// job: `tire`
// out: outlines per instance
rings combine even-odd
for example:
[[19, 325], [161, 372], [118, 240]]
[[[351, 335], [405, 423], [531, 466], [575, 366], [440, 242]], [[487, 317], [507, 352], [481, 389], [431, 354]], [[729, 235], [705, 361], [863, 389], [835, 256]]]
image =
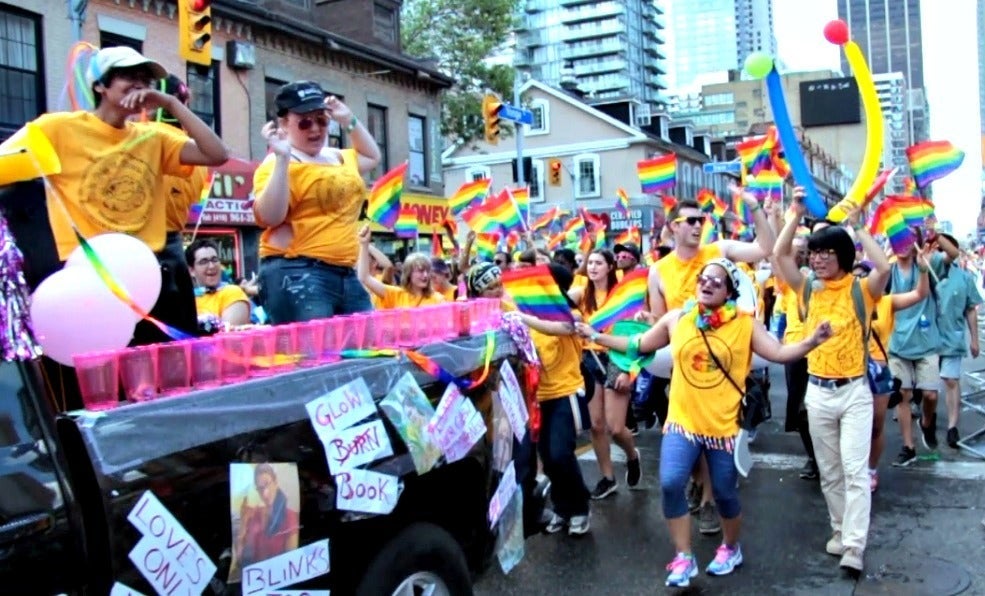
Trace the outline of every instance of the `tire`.
[[414, 523], [395, 536], [379, 553], [368, 566], [364, 577], [356, 591], [357, 596], [411, 596], [420, 592], [412, 589], [405, 589], [412, 580], [435, 584], [434, 595], [469, 596], [473, 594], [471, 577], [462, 548], [448, 532], [438, 526], [427, 523]]

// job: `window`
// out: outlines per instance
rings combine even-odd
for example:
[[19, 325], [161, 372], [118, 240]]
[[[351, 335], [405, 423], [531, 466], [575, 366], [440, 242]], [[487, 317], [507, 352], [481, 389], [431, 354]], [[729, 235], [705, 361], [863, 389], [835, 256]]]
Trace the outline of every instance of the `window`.
[[543, 174], [544, 168], [544, 164], [543, 160], [532, 160], [532, 180], [529, 181], [530, 200], [533, 202], [542, 202], [545, 200], [544, 189], [544, 178]]
[[575, 185], [575, 198], [592, 198], [601, 196], [600, 185], [600, 160], [597, 154], [575, 156], [574, 160], [576, 176]]
[[466, 182], [473, 182], [482, 179], [491, 179], [491, 171], [489, 167], [485, 166], [471, 166], [466, 172]]
[[529, 109], [533, 112], [533, 125], [529, 127], [526, 133], [527, 135], [548, 134], [550, 127], [550, 122], [549, 105], [546, 100], [538, 99], [531, 102]]
[[428, 182], [427, 171], [427, 156], [425, 135], [426, 127], [426, 119], [420, 116], [410, 115], [408, 119], [409, 162], [408, 173], [408, 178], [410, 186], [426, 186]]
[[186, 82], [190, 91], [191, 99], [189, 105], [190, 109], [216, 132], [216, 134], [221, 134], [220, 94], [218, 72], [218, 62], [213, 61], [212, 65], [207, 67], [189, 63], [187, 67], [187, 75]]
[[374, 4], [374, 36], [377, 38], [389, 43], [396, 43], [396, 14], [394, 8], [378, 4]]
[[277, 109], [275, 100], [278, 89], [287, 82], [271, 78], [264, 78], [265, 90], [265, 110], [267, 122], [273, 120], [277, 117]]
[[46, 110], [44, 95], [44, 81], [42, 55], [39, 43], [41, 36], [41, 19], [7, 8], [0, 10], [0, 138], [5, 138], [17, 130], [25, 123], [35, 118]]
[[123, 46], [131, 48], [139, 52], [143, 53], [143, 41], [122, 35], [105, 31], [100, 31], [100, 47], [104, 48], [109, 47]]
[[387, 111], [385, 107], [369, 104], [366, 126], [369, 132], [373, 137], [379, 147], [381, 155], [381, 159], [379, 165], [375, 168], [371, 174], [371, 179], [375, 179], [379, 177], [389, 169], [388, 148]]

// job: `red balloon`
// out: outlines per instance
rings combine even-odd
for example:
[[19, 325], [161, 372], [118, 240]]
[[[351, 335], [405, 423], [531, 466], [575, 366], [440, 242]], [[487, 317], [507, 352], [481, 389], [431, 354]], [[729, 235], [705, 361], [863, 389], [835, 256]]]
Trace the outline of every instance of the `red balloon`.
[[831, 43], [837, 45], [843, 45], [850, 40], [849, 31], [846, 21], [835, 19], [826, 24], [823, 30], [824, 37]]

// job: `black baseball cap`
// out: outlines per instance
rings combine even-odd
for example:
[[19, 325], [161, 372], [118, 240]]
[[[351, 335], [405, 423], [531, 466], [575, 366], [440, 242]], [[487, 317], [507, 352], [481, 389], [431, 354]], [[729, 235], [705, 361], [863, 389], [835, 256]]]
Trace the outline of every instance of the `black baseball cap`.
[[275, 97], [275, 102], [278, 116], [284, 117], [287, 112], [305, 113], [325, 108], [324, 102], [326, 94], [319, 84], [312, 81], [298, 81], [283, 85], [278, 90]]
[[617, 254], [621, 252], [628, 252], [632, 254], [637, 261], [641, 261], [641, 253], [639, 247], [634, 243], [625, 243], [623, 244], [616, 244], [613, 249], [613, 253]]

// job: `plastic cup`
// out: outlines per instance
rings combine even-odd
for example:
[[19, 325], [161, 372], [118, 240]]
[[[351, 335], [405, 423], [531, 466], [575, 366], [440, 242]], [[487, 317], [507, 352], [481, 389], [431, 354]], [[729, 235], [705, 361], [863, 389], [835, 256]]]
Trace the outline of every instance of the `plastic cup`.
[[399, 311], [392, 309], [382, 309], [372, 313], [375, 317], [374, 326], [374, 334], [373, 338], [367, 337], [367, 343], [370, 348], [387, 349], [394, 349], [398, 347], [397, 336], [399, 320]]
[[276, 333], [274, 327], [260, 327], [246, 332], [247, 341], [251, 343], [249, 373], [249, 377], [265, 377], [276, 373], [275, 357], [276, 353]]
[[469, 309], [469, 335], [479, 335], [485, 331], [487, 322], [483, 315], [484, 306], [479, 299], [475, 299], [468, 301]]
[[297, 366], [304, 368], [315, 366], [322, 362], [324, 346], [325, 320], [315, 320], [310, 322], [301, 323], [296, 326], [296, 335], [298, 359]]
[[471, 332], [471, 314], [472, 310], [471, 301], [460, 301], [455, 303], [456, 313], [455, 319], [457, 326], [457, 335], [462, 336], [468, 336]]
[[157, 344], [158, 352], [158, 382], [161, 396], [169, 396], [180, 395], [191, 390], [191, 373], [190, 352], [191, 342], [187, 340]]
[[366, 337], [366, 330], [368, 319], [368, 315], [364, 313], [356, 313], [336, 319], [340, 321], [341, 331], [341, 342], [343, 350], [355, 349], [359, 350], [367, 348]]
[[105, 411], [116, 407], [119, 403], [119, 351], [101, 352], [73, 356], [73, 360], [79, 385], [81, 396], [85, 409], [93, 411]]
[[221, 366], [222, 376], [222, 384], [227, 385], [244, 381], [249, 377], [250, 365], [250, 359], [252, 351], [252, 340], [247, 333], [239, 332], [220, 334], [222, 350], [222, 362]]
[[483, 302], [483, 316], [485, 320], [485, 330], [498, 329], [501, 325], [501, 301], [496, 298], [484, 298], [480, 300]]
[[273, 373], [279, 373], [293, 370], [296, 368], [299, 357], [298, 352], [298, 330], [299, 324], [287, 324], [277, 325], [272, 327], [274, 338], [274, 360]]
[[320, 363], [326, 363], [335, 362], [341, 359], [340, 353], [344, 346], [344, 328], [347, 322], [348, 318], [343, 316], [329, 318], [324, 320], [323, 331], [323, 350], [320, 359]]
[[222, 345], [221, 338], [217, 336], [197, 339], [191, 342], [190, 350], [192, 381], [193, 387], [202, 389], [220, 386], [222, 382]]
[[158, 345], [148, 345], [124, 350], [120, 352], [120, 369], [122, 384], [125, 396], [132, 401], [139, 402], [152, 400], [158, 396], [158, 383], [156, 374], [158, 369]]

